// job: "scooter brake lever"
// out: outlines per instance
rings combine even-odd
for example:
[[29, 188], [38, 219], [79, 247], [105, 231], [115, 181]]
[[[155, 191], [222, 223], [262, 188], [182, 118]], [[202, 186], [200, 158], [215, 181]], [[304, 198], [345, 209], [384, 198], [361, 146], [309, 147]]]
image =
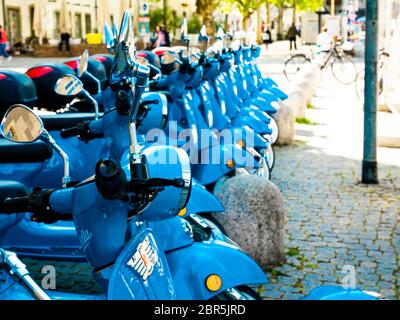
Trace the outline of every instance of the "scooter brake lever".
[[169, 179], [155, 178], [152, 178], [148, 179], [135, 179], [131, 181], [131, 186], [134, 189], [138, 188], [136, 187], [148, 189], [155, 188], [164, 187], [168, 187], [170, 186], [178, 188], [182, 188], [185, 186], [185, 182], [183, 178]]

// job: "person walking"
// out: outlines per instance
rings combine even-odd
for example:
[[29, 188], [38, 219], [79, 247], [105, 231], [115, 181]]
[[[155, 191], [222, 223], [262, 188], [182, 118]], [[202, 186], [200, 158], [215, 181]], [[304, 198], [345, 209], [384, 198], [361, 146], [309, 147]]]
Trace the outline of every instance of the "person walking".
[[263, 42], [265, 45], [267, 49], [268, 47], [268, 45], [272, 43], [272, 35], [270, 30], [270, 26], [268, 24], [265, 29], [263, 31]]
[[170, 46], [170, 39], [169, 34], [166, 29], [163, 25], [158, 28], [157, 35], [156, 47]]
[[68, 54], [70, 51], [70, 41], [71, 35], [67, 32], [62, 32], [60, 36], [59, 51], [59, 52], [63, 52], [63, 51], [64, 45]]
[[1, 25], [0, 26], [0, 59], [6, 58], [9, 60], [13, 59], [12, 58], [8, 51], [9, 47], [8, 38], [7, 32], [5, 31]]
[[293, 22], [288, 31], [287, 36], [290, 42], [290, 50], [293, 50], [293, 43], [294, 45], [294, 49], [297, 50], [297, 42], [296, 44], [297, 32], [298, 34], [297, 29], [295, 23], [294, 24]]

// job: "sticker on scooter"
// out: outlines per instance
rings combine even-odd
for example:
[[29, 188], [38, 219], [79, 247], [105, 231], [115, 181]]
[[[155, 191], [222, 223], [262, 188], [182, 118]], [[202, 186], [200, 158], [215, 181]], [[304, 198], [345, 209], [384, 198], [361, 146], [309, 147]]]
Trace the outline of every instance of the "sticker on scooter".
[[80, 234], [79, 235], [80, 240], [82, 247], [83, 252], [85, 252], [88, 245], [89, 245], [89, 241], [90, 241], [92, 237], [92, 233], [91, 233], [87, 230], [81, 230]]
[[135, 253], [132, 258], [128, 261], [127, 265], [131, 267], [142, 277], [143, 281], [146, 281], [150, 277], [154, 270], [154, 268], [158, 261], [158, 256], [157, 252], [152, 243], [148, 235], [144, 241], [139, 244]]

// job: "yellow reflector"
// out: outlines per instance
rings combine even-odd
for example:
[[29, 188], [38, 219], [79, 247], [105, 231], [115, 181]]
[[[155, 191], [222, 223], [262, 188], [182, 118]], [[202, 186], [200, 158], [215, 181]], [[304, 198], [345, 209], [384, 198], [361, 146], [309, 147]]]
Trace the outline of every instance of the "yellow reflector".
[[235, 166], [235, 161], [233, 160], [228, 160], [226, 164], [228, 168], [233, 169]]
[[222, 285], [222, 279], [217, 275], [210, 275], [206, 280], [206, 286], [209, 291], [214, 292], [215, 292], [221, 289]]
[[238, 144], [241, 148], [244, 148], [245, 147], [245, 143], [244, 140], [240, 140], [239, 139]]
[[186, 215], [187, 211], [187, 208], [182, 209], [179, 213], [178, 216], [182, 217]]

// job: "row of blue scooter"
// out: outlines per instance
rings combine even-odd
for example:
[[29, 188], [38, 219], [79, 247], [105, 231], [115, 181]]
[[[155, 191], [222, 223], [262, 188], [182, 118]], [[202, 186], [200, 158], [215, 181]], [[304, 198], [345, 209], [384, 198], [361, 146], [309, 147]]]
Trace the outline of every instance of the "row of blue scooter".
[[[261, 50], [256, 46], [225, 46], [223, 32], [219, 31], [214, 46], [207, 48], [208, 38], [203, 27], [198, 41], [205, 43], [203, 52], [192, 49], [184, 31], [184, 46], [135, 52], [130, 15], [126, 12], [119, 27], [105, 27], [107, 47], [114, 53], [106, 87], [88, 71], [89, 55], [87, 51], [78, 59], [77, 74], [61, 75], [53, 88], [58, 95], [74, 99], [67, 105], [60, 106], [61, 113], [48, 112], [40, 108], [32, 109], [20, 103], [12, 105], [4, 115], [0, 130], [4, 140], [0, 145], [0, 151], [13, 159], [0, 162], [0, 288], [0, 300], [90, 300], [94, 299], [131, 300], [258, 300], [262, 297], [252, 288], [269, 283], [265, 272], [229, 238], [217, 218], [225, 210], [215, 195], [225, 181], [235, 175], [258, 175], [269, 179], [275, 160], [273, 145], [279, 136], [278, 127], [272, 115], [282, 108], [287, 97], [271, 79], [263, 77], [256, 62]], [[19, 257], [75, 261], [87, 261], [103, 295], [74, 294], [44, 290], [36, 283]], [[338, 287], [322, 287], [314, 290], [306, 299], [378, 299], [376, 294]], [[82, 81], [85, 76], [99, 83], [96, 94], [90, 94]], [[93, 109], [91, 113], [81, 113], [78, 106]]]

